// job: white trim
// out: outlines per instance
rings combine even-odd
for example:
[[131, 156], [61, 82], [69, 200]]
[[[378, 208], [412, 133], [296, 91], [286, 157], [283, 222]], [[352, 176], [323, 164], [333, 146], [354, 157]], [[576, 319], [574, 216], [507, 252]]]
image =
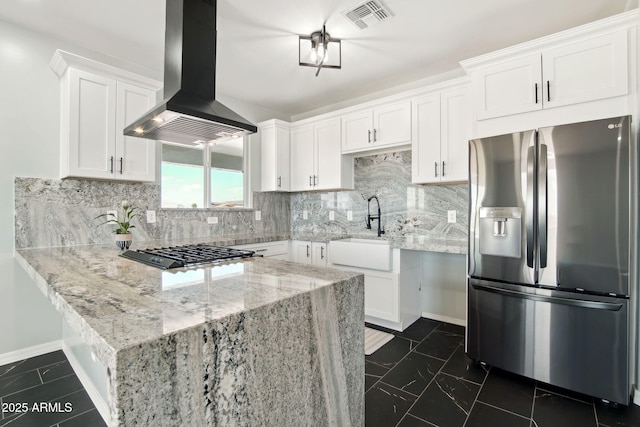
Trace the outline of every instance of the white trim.
[[640, 406], [640, 390], [637, 389], [639, 388], [634, 388], [633, 391], [633, 404]]
[[62, 347], [61, 347], [75, 373], [97, 410], [108, 425], [111, 425], [110, 413], [108, 405], [106, 401], [104, 401], [100, 393], [94, 385], [90, 378], [83, 368], [81, 364], [77, 359], [71, 350], [64, 341], [61, 341]]
[[[156, 92], [163, 87], [163, 83], [156, 80], [106, 64], [65, 51], [57, 49], [50, 63], [50, 68], [61, 78], [69, 67], [75, 68], [108, 76], [115, 79], [124, 80], [149, 89]], [[154, 99], [154, 105], [156, 100]]]
[[464, 319], [460, 319], [452, 317], [435, 314], [432, 313], [422, 312], [421, 316], [424, 318], [440, 321], [466, 327], [466, 320]]
[[16, 362], [22, 360], [41, 355], [62, 349], [62, 340], [56, 340], [45, 343], [6, 353], [0, 354], [0, 365], [4, 365]]

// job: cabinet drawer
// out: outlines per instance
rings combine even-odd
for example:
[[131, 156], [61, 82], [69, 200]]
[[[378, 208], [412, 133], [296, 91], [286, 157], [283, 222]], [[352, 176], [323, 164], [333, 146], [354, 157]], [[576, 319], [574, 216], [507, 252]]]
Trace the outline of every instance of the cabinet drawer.
[[250, 250], [255, 251], [257, 255], [261, 255], [265, 257], [271, 257], [283, 255], [288, 255], [289, 251], [289, 241], [276, 241], [274, 242], [270, 242], [253, 244], [241, 245], [234, 246], [233, 248]]

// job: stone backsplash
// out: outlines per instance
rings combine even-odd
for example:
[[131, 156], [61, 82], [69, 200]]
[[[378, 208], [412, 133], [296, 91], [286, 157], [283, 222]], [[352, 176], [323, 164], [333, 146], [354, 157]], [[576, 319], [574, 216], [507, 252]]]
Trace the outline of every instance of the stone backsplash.
[[[160, 185], [144, 183], [126, 183], [90, 180], [23, 178], [18, 176], [15, 180], [15, 249], [111, 243], [114, 239], [111, 225], [97, 226], [102, 222], [94, 217], [112, 209], [119, 209], [121, 202], [126, 200], [133, 204], [143, 216], [132, 221], [136, 228], [131, 231], [136, 241], [216, 236], [225, 236], [273, 233], [288, 233], [290, 229], [290, 198], [288, 194], [268, 193], [254, 193], [253, 208], [261, 211], [261, 221], [255, 221], [253, 210], [224, 210], [180, 209], [160, 209]], [[146, 224], [145, 210], [156, 210], [156, 223]], [[206, 217], [216, 215], [219, 219], [218, 224], [207, 224]]]
[[[366, 230], [365, 219], [367, 212], [367, 199], [375, 194], [379, 198], [382, 215], [382, 222], [386, 235], [392, 237], [412, 235], [420, 235], [429, 237], [466, 240], [468, 232], [468, 184], [436, 185], [423, 186], [411, 184], [411, 151], [402, 151], [356, 158], [354, 162], [354, 191], [320, 192], [309, 192], [295, 193], [291, 195], [291, 233], [300, 235], [329, 233], [334, 234], [375, 236], [378, 223], [372, 222], [372, 230]], [[447, 223], [447, 213], [450, 209], [456, 211], [457, 223]], [[377, 213], [377, 204], [372, 200], [371, 205], [372, 214]], [[353, 220], [347, 220], [347, 211], [352, 211]], [[335, 219], [329, 220], [330, 211], [334, 211]], [[303, 218], [306, 210], [307, 219]]]

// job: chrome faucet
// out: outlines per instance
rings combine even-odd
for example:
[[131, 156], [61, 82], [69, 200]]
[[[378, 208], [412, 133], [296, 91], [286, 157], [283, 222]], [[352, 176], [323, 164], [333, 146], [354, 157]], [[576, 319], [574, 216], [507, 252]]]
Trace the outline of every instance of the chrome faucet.
[[[381, 228], [381, 213], [380, 206], [378, 198], [374, 195], [367, 199], [368, 205], [368, 211], [366, 219], [366, 228], [371, 230], [371, 220], [378, 220], [377, 235], [379, 237], [386, 232]], [[377, 215], [370, 215], [370, 201], [375, 199], [377, 206]]]

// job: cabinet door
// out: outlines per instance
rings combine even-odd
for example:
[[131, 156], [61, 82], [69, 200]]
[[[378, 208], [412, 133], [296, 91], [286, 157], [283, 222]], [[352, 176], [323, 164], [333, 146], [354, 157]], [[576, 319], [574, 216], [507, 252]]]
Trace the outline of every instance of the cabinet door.
[[412, 109], [413, 140], [412, 145], [412, 182], [417, 183], [424, 183], [439, 182], [441, 173], [440, 159], [441, 133], [440, 94], [436, 93], [414, 99]]
[[375, 108], [373, 117], [374, 121], [373, 145], [377, 147], [380, 146], [399, 145], [411, 143], [411, 103], [408, 101], [403, 102]]
[[115, 162], [115, 141], [116, 81], [88, 72], [70, 68], [68, 72], [69, 96], [69, 116], [63, 127], [65, 133], [68, 125], [68, 138], [63, 134], [61, 138], [61, 156], [67, 156], [61, 160], [61, 177], [113, 178], [112, 161]]
[[468, 142], [470, 135], [471, 118], [469, 108], [469, 97], [468, 87], [453, 89], [442, 92], [441, 97], [441, 182], [464, 181], [468, 181]]
[[388, 275], [378, 275], [369, 273], [365, 273], [365, 315], [374, 317], [394, 322], [399, 321], [398, 294], [398, 281]]
[[155, 159], [156, 141], [123, 135], [123, 129], [151, 109], [155, 104], [156, 95], [153, 91], [123, 82], [117, 82], [117, 99], [115, 133], [115, 178], [124, 180], [145, 181], [155, 181]]
[[342, 187], [342, 162], [341, 139], [341, 124], [340, 117], [314, 124], [314, 142], [315, 158], [314, 189], [336, 189]]
[[342, 153], [360, 151], [372, 148], [373, 142], [373, 114], [371, 109], [351, 113], [342, 117]]
[[301, 191], [308, 190], [313, 188], [314, 163], [314, 132], [312, 124], [299, 127], [293, 128], [291, 132], [291, 191]]
[[626, 30], [586, 40], [552, 50], [544, 51], [542, 56], [544, 96], [545, 109], [588, 101], [624, 95], [628, 94], [627, 35]]
[[327, 247], [326, 243], [318, 242], [312, 242], [313, 265], [320, 266], [327, 266]]
[[474, 96], [477, 102], [476, 109], [479, 120], [528, 112], [542, 109], [542, 91], [541, 58], [539, 54], [529, 56], [502, 63], [479, 70], [473, 74]]
[[292, 255], [293, 261], [298, 263], [305, 264], [312, 264], [312, 248], [311, 242], [299, 241], [292, 241]]
[[284, 128], [277, 125], [260, 129], [262, 162], [261, 183], [261, 191], [288, 191], [290, 187], [290, 132], [288, 128]]

